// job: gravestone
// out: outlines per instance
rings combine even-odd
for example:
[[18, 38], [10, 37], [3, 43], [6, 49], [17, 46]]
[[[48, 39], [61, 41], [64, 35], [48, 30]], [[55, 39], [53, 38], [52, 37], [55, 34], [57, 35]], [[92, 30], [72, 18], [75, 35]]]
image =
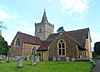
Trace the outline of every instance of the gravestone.
[[57, 60], [60, 61], [61, 61], [61, 57], [58, 57]]
[[34, 55], [32, 55], [31, 62], [32, 60], [32, 65], [36, 64], [36, 59]]
[[15, 56], [14, 56], [13, 60], [17, 61], [17, 60], [21, 57], [17, 55]]
[[36, 60], [36, 62], [39, 62], [39, 55], [35, 56]]
[[75, 61], [75, 58], [71, 58], [71, 61]]
[[69, 61], [69, 57], [66, 57], [66, 61]]
[[36, 49], [34, 48], [32, 48], [32, 54], [31, 61], [32, 65], [36, 64]]
[[56, 57], [53, 57], [53, 61], [56, 61]]
[[30, 60], [30, 55], [28, 55], [27, 58], [27, 60]]
[[24, 61], [23, 57], [20, 57], [17, 62], [17, 67], [19, 68], [23, 67]]
[[0, 55], [0, 63], [2, 63], [2, 55]]
[[6, 62], [9, 63], [10, 61], [10, 57], [8, 55], [6, 58]]
[[80, 59], [82, 59], [82, 55], [80, 55]]

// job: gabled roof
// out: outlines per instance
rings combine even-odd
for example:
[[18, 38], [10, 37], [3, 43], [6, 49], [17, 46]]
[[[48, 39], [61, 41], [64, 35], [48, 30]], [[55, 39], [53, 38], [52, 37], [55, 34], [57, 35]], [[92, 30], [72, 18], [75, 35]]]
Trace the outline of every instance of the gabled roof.
[[40, 47], [39, 46], [38, 51], [45, 51], [49, 49], [47, 49], [50, 44], [51, 44], [53, 40], [45, 40], [47, 41], [42, 41], [42, 43]]
[[78, 41], [81, 45], [83, 48], [85, 46], [85, 42], [88, 37], [89, 29], [90, 28], [84, 28], [86, 29], [81, 29], [77, 30], [69, 31], [66, 33]]
[[[83, 48], [81, 49], [86, 49], [84, 48], [85, 42], [85, 41], [88, 37], [89, 28], [84, 28], [86, 29], [81, 29], [72, 31], [64, 32], [62, 34], [67, 37], [71, 39], [73, 41], [78, 45], [79, 45], [79, 47]], [[53, 42], [54, 39], [55, 41], [56, 37], [61, 33], [57, 33], [49, 35], [49, 37], [47, 39], [38, 50], [48, 50], [48, 46]]]
[[27, 33], [17, 32], [16, 36], [15, 37], [17, 36], [20, 37], [21, 41], [25, 43], [37, 45], [41, 45], [41, 42], [40, 38], [30, 35], [26, 34]]

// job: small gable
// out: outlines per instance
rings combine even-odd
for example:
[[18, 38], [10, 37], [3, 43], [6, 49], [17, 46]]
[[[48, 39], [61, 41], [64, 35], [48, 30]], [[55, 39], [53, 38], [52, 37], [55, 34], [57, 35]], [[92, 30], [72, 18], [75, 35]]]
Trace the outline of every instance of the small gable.
[[84, 28], [86, 29], [82, 29], [71, 31], [65, 32], [52, 34], [50, 35], [49, 36], [46, 41], [42, 42], [42, 46], [37, 50], [48, 50], [49, 45], [55, 40], [56, 40], [57, 37], [61, 34], [66, 37], [67, 37], [79, 46], [79, 48], [83, 49], [84, 50], [85, 50], [84, 45], [85, 47], [85, 42], [88, 37], [89, 28]]

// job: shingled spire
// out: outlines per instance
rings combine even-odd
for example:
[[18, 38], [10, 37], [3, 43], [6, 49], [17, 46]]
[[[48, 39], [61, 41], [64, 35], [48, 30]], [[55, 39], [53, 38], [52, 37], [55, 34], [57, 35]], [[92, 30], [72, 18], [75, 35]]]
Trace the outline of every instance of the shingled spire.
[[50, 23], [49, 23], [47, 18], [45, 8], [44, 11], [41, 22], [39, 23], [35, 23], [35, 36], [38, 37], [43, 41], [45, 41], [48, 37], [48, 36], [54, 32], [54, 25], [53, 25]]
[[45, 9], [44, 8], [44, 12], [41, 23], [48, 23], [48, 19], [47, 18]]

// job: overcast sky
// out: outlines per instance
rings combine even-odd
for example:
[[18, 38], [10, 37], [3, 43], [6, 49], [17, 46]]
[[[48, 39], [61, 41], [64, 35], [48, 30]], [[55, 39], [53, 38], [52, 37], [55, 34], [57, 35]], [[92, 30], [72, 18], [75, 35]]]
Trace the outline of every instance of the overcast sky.
[[35, 21], [37, 23], [41, 22], [41, 19], [43, 15], [44, 9], [46, 9], [46, 12], [48, 20], [50, 23], [54, 24], [54, 32], [56, 32], [59, 27], [63, 26], [66, 31], [72, 30], [81, 29], [89, 27], [92, 39], [92, 46], [93, 48], [93, 43], [97, 42], [95, 41], [100, 41], [100, 0], [0, 0], [0, 20], [3, 21], [3, 25], [4, 23], [7, 27], [7, 28], [5, 31], [4, 29], [2, 34], [5, 39], [8, 43], [10, 46], [10, 44], [17, 32], [18, 31], [24, 32], [25, 33], [30, 34], [34, 36], [34, 25]]

